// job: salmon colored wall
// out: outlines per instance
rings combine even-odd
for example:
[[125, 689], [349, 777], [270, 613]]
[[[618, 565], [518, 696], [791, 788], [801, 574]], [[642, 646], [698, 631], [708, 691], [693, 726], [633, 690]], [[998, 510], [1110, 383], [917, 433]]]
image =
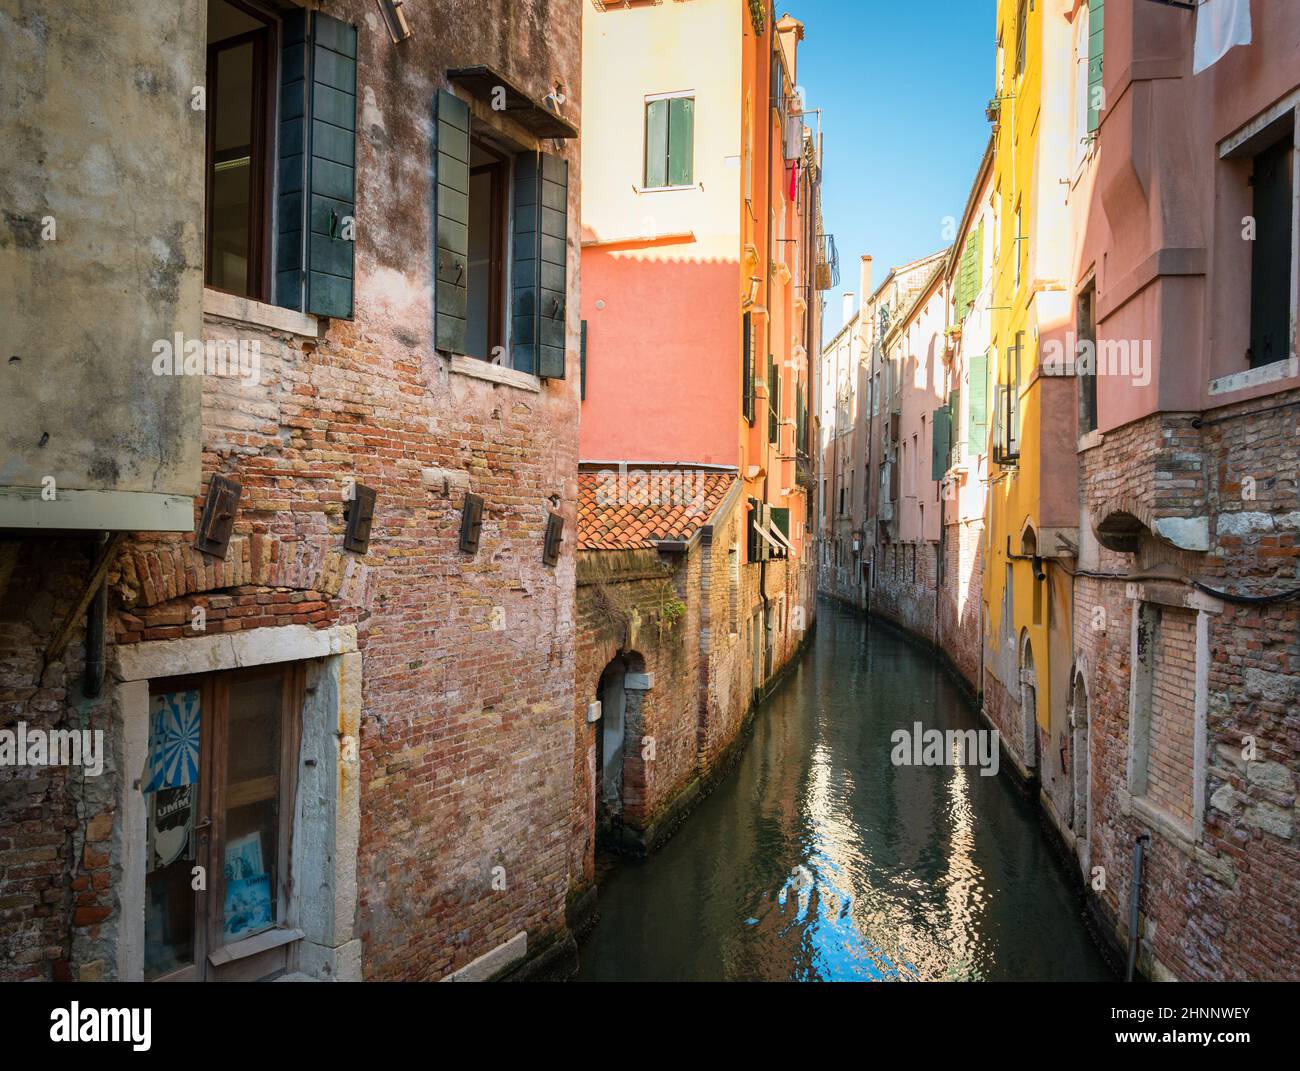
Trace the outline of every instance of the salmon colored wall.
[[[581, 413], [580, 454], [583, 461], [656, 461], [739, 466], [739, 447], [734, 430], [740, 399], [739, 237], [735, 222], [740, 211], [742, 86], [740, 5], [733, 0], [695, 0], [691, 2], [599, 10], [584, 4], [582, 151], [583, 189], [582, 315], [588, 324], [587, 396]], [[643, 191], [646, 96], [689, 91], [694, 97], [693, 188]]]

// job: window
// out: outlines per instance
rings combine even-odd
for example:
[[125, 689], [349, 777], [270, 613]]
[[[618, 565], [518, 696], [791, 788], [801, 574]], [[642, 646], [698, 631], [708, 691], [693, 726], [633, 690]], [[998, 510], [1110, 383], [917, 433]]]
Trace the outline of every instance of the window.
[[1015, 288], [1019, 288], [1021, 281], [1024, 237], [1022, 227], [1022, 209], [1021, 202], [1018, 198], [1014, 216], [1015, 233], [1013, 245], [1014, 255], [1014, 278]]
[[1074, 26], [1074, 98], [1072, 171], [1076, 172], [1086, 156], [1090, 130], [1090, 87], [1089, 76], [1090, 60], [1089, 10], [1086, 4], [1079, 8]]
[[207, 142], [206, 165], [205, 283], [217, 289], [261, 300], [267, 295], [269, 284], [267, 248], [270, 234], [268, 149], [275, 93], [272, 71], [275, 26], [252, 8], [225, 0], [212, 0], [208, 7], [206, 93]]
[[[1077, 297], [1077, 343], [1080, 353], [1076, 355], [1077, 380], [1079, 391], [1079, 434], [1083, 435], [1095, 430], [1098, 426], [1097, 397], [1095, 305], [1096, 294], [1094, 280]], [[1085, 361], [1079, 361], [1080, 355], [1089, 358]]]
[[1291, 331], [1292, 272], [1292, 218], [1294, 129], [1290, 129], [1281, 139], [1254, 155], [1251, 181], [1255, 227], [1251, 266], [1249, 363], [1252, 369], [1288, 359], [1293, 351]]
[[1103, 73], [1104, 19], [1104, 0], [1088, 0], [1087, 8], [1084, 12], [1088, 35], [1087, 112], [1087, 128], [1090, 133], [1099, 129], [1101, 111], [1104, 106]]
[[[294, 795], [301, 721], [303, 675], [297, 663], [197, 677], [165, 679], [151, 684], [149, 760], [142, 787], [146, 798], [145, 863], [146, 874], [145, 979], [194, 980], [223, 978], [251, 950], [237, 946], [247, 938], [285, 927], [291, 886], [289, 871]], [[287, 942], [262, 941], [253, 964], [260, 976], [285, 969]], [[204, 867], [207, 889], [193, 890], [193, 868]]]
[[1023, 75], [1026, 69], [1027, 55], [1028, 21], [1028, 0], [1019, 0], [1016, 27], [1016, 74], [1018, 78]]
[[445, 90], [437, 92], [437, 119], [434, 132], [436, 201], [435, 346], [445, 353], [488, 360], [540, 377], [564, 378], [567, 352], [566, 322], [568, 223], [568, 164], [564, 158], [507, 144], [488, 130], [472, 126], [467, 102]]
[[504, 352], [504, 329], [505, 249], [510, 163], [508, 155], [477, 139], [470, 139], [468, 213], [468, 268], [465, 348], [468, 355], [489, 361]]
[[677, 187], [693, 185], [694, 97], [689, 95], [666, 95], [647, 99], [645, 125], [645, 160], [644, 187], [648, 189]]
[[742, 319], [742, 412], [748, 424], [752, 427], [755, 420], [755, 400], [754, 381], [756, 370], [756, 341], [757, 333], [751, 312], [744, 312]]
[[768, 402], [769, 418], [768, 441], [773, 444], [777, 443], [779, 438], [780, 398], [781, 388], [779, 367], [773, 357], [769, 354], [768, 371]]
[[1134, 665], [1136, 703], [1131, 731], [1130, 791], [1174, 820], [1177, 826], [1190, 834], [1196, 820], [1195, 782], [1195, 721], [1197, 662], [1200, 653], [1196, 612], [1179, 607], [1140, 603]]

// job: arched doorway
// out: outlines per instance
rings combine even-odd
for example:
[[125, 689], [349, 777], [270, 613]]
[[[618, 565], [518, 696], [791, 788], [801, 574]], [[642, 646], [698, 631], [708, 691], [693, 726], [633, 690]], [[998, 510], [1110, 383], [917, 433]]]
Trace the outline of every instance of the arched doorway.
[[1027, 630], [1022, 631], [1020, 654], [1020, 701], [1023, 730], [1023, 759], [1027, 770], [1032, 771], [1037, 770], [1039, 762], [1038, 751], [1038, 732], [1036, 712], [1037, 706], [1037, 680], [1031, 644]]
[[607, 665], [599, 678], [595, 697], [601, 703], [601, 717], [596, 729], [596, 756], [594, 788], [597, 823], [620, 822], [624, 812], [624, 776], [627, 757], [639, 747], [641, 705], [645, 691], [645, 660], [636, 652], [620, 652]]

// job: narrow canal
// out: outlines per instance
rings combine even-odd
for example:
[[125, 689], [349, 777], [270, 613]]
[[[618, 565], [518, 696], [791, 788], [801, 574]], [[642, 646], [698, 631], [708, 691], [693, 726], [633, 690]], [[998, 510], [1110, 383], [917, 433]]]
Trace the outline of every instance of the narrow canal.
[[1111, 980], [1113, 976], [1084, 927], [1079, 903], [1039, 825], [1036, 811], [1003, 776], [981, 776], [978, 766], [894, 766], [890, 734], [920, 721], [926, 729], [979, 729], [979, 722], [935, 660], [889, 631], [823, 600], [813, 647], [756, 719], [753, 736], [735, 769], [660, 851], [647, 860], [622, 862], [599, 892], [599, 921], [581, 949], [578, 980]]

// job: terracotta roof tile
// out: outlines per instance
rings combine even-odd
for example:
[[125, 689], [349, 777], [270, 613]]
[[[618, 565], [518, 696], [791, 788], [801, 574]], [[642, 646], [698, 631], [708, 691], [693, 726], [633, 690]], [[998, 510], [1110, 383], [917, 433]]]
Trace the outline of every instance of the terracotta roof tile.
[[734, 473], [662, 468], [631, 470], [621, 474], [613, 470], [579, 473], [578, 549], [621, 549], [653, 548], [658, 540], [688, 540], [698, 528], [708, 523], [738, 477]]

